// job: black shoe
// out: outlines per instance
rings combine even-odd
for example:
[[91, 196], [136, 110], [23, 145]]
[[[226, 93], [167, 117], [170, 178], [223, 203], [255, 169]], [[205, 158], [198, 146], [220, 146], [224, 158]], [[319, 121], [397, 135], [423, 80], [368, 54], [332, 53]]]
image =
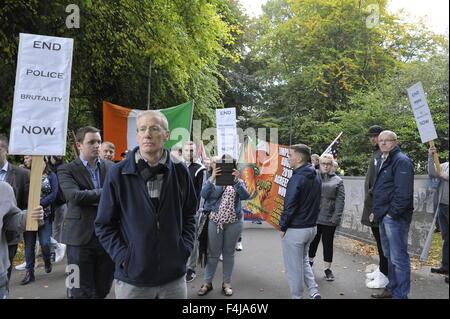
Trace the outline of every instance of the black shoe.
[[196, 275], [195, 271], [194, 271], [190, 269], [189, 268], [186, 274], [186, 282], [189, 283], [193, 281], [196, 277]]
[[384, 289], [381, 293], [377, 294], [372, 294], [371, 297], [377, 299], [392, 299], [392, 293], [388, 290], [390, 289], [385, 288]]
[[21, 285], [25, 285], [30, 283], [31, 282], [35, 281], [35, 279], [34, 272], [28, 271], [27, 271], [24, 278], [21, 282]]
[[50, 261], [46, 262], [45, 263], [44, 268], [46, 273], [50, 273], [52, 270], [52, 265]]
[[445, 283], [447, 283], [448, 285], [449, 281], [449, 277], [447, 277], [449, 276], [445, 277]]
[[314, 263], [314, 261], [309, 261], [309, 265], [312, 267]]
[[448, 275], [449, 273], [449, 271], [444, 269], [443, 267], [439, 267], [437, 268], [431, 268], [431, 273], [444, 274]]
[[332, 269], [327, 269], [323, 272], [325, 272], [325, 279], [328, 281], [332, 281], [334, 280], [334, 276], [331, 270]]
[[50, 256], [51, 254], [51, 262], [55, 262], [56, 254], [55, 252], [51, 252]]

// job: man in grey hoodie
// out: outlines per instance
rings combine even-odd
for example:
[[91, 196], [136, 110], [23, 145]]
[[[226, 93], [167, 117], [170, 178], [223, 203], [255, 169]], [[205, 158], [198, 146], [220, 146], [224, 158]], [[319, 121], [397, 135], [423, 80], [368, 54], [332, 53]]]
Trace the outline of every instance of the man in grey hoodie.
[[[16, 202], [13, 190], [11, 186], [5, 182], [0, 181], [0, 232], [1, 230], [0, 239], [0, 299], [6, 299], [9, 294], [7, 270], [10, 266], [10, 262], [8, 256], [8, 247], [5, 230], [9, 230], [19, 232], [25, 232], [27, 211], [22, 211], [16, 206]], [[31, 212], [33, 220], [43, 220], [43, 210], [40, 205]]]

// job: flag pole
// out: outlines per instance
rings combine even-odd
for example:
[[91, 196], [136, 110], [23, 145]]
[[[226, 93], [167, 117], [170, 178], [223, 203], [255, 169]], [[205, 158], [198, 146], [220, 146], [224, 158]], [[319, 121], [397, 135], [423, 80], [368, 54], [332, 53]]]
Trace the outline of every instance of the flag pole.
[[340, 133], [327, 148], [321, 155], [322, 156], [327, 153], [332, 146], [340, 137], [343, 133], [343, 131], [340, 132]]
[[151, 71], [152, 61], [150, 57], [149, 65], [149, 69], [148, 84], [148, 88], [147, 105], [147, 110], [151, 109], [150, 108], [150, 100], [151, 84]]

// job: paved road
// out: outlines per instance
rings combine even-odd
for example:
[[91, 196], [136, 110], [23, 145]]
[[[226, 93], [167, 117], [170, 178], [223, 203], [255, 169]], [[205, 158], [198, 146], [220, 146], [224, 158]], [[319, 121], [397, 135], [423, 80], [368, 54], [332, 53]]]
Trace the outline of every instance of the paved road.
[[[286, 299], [290, 298], [288, 283], [284, 270], [279, 233], [267, 224], [259, 225], [245, 222], [243, 238], [244, 250], [236, 253], [235, 266], [233, 276], [233, 282], [234, 296], [225, 298], [221, 293], [222, 273], [222, 267], [220, 262], [219, 264], [213, 284], [214, 289], [207, 296], [199, 297], [195, 293], [201, 287], [203, 270], [198, 268], [198, 276], [193, 282], [188, 284], [188, 297], [192, 299]], [[313, 268], [320, 291], [324, 299], [370, 299], [370, 294], [379, 290], [366, 288], [365, 283], [365, 269], [368, 264], [377, 263], [377, 260], [364, 256], [358, 255], [341, 247], [335, 249], [334, 260], [332, 268], [336, 278], [334, 282], [327, 282], [323, 277], [323, 265], [321, 261], [322, 252], [320, 244], [316, 260]], [[20, 281], [24, 275], [24, 271], [13, 270], [10, 286], [10, 298], [49, 299], [65, 299], [65, 270], [66, 260], [54, 265], [54, 270], [49, 274], [45, 274], [42, 266], [36, 270], [36, 281], [26, 286], [21, 286]], [[412, 278], [410, 298], [415, 299], [449, 299], [449, 288], [441, 275], [430, 274], [428, 266], [412, 273]], [[113, 288], [108, 298], [114, 298]]]

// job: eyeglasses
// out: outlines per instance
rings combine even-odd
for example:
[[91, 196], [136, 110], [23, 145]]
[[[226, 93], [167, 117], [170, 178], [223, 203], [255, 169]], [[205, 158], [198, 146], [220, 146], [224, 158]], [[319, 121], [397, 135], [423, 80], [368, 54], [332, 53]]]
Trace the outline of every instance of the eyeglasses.
[[396, 141], [395, 139], [384, 139], [386, 140], [379, 139], [378, 142], [381, 143], [386, 143]]
[[150, 127], [141, 127], [137, 129], [137, 132], [141, 134], [145, 134], [149, 129], [150, 133], [159, 133], [162, 129], [158, 126], [152, 126]]
[[334, 164], [330, 163], [320, 163], [320, 165], [327, 166], [331, 166]]

